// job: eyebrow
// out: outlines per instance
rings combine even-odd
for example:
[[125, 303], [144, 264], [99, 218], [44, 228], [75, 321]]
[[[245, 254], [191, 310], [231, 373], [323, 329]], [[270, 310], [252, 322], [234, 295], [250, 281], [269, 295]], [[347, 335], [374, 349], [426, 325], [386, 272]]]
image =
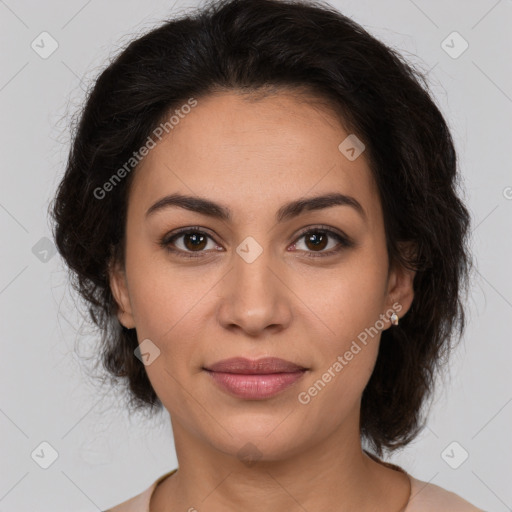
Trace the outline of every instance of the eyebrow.
[[[295, 200], [285, 204], [277, 211], [275, 218], [278, 223], [286, 221], [298, 216], [304, 212], [319, 210], [335, 206], [347, 206], [351, 207], [358, 212], [363, 219], [367, 219], [366, 213], [360, 203], [354, 197], [339, 193], [328, 194]], [[184, 195], [176, 193], [161, 198], [146, 211], [146, 218], [158, 211], [171, 207], [178, 207], [225, 221], [232, 221], [232, 212], [228, 207], [207, 199], [195, 196]]]

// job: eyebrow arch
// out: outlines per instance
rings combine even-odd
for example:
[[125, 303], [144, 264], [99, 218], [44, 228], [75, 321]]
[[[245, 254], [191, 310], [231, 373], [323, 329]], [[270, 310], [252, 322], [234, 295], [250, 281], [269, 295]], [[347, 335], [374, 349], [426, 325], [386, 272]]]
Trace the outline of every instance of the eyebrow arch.
[[[324, 195], [310, 197], [289, 202], [283, 205], [277, 212], [275, 217], [277, 222], [283, 222], [295, 217], [306, 211], [311, 211], [323, 209], [334, 206], [349, 206], [356, 210], [365, 221], [367, 219], [365, 211], [359, 202], [354, 197], [339, 193], [331, 193]], [[232, 217], [231, 210], [227, 207], [207, 199], [195, 196], [191, 196], [175, 193], [162, 198], [152, 205], [146, 212], [146, 218], [155, 213], [169, 207], [178, 207], [225, 221], [231, 221]]]

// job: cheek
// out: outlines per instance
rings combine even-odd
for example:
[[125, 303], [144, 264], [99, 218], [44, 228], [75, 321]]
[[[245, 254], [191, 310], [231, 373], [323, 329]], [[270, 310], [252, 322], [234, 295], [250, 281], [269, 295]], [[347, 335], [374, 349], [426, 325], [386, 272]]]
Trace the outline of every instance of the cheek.
[[373, 251], [360, 251], [353, 254], [340, 265], [330, 270], [322, 269], [316, 269], [300, 276], [293, 285], [304, 304], [303, 314], [312, 319], [312, 311], [317, 319], [317, 323], [322, 326], [324, 349], [332, 346], [339, 350], [353, 339], [380, 320], [380, 316], [384, 311], [386, 303], [386, 288], [387, 282], [386, 259], [376, 258], [377, 253]]
[[[331, 273], [317, 273], [317, 279], [313, 280], [310, 276], [303, 279], [298, 295], [309, 298], [306, 302], [309, 309], [314, 312], [318, 324], [322, 324], [321, 335], [310, 341], [316, 354], [316, 365], [307, 386], [305, 400], [312, 399], [321, 402], [342, 401], [347, 407], [356, 403], [363, 391], [373, 370], [378, 353], [380, 335], [385, 325], [380, 317], [385, 311], [385, 294], [387, 279], [387, 259], [377, 257], [378, 251], [373, 250], [356, 254]], [[314, 289], [310, 286], [313, 282], [317, 283]], [[311, 312], [303, 312], [311, 318]]]
[[[382, 327], [380, 318], [382, 301], [358, 287], [359, 293], [353, 296], [345, 295], [349, 287], [341, 289], [334, 287], [329, 314], [325, 314], [325, 322], [334, 333], [330, 332], [328, 336], [320, 337], [312, 343], [315, 354], [315, 365], [308, 379], [298, 391], [297, 402], [305, 407], [308, 413], [322, 415], [326, 418], [324, 428], [333, 427], [357, 409], [363, 392], [372, 374], [377, 358]], [[330, 411], [329, 418], [325, 417], [325, 410]], [[342, 300], [338, 300], [340, 295], [344, 296]]]
[[211, 286], [212, 277], [202, 273], [198, 267], [191, 272], [186, 272], [171, 264], [165, 251], [160, 248], [155, 248], [154, 244], [142, 230], [139, 237], [136, 230], [132, 227], [132, 233], [128, 234], [125, 262], [129, 286], [130, 302], [135, 320], [139, 342], [148, 337], [160, 345], [180, 323], [187, 322], [188, 314], [199, 302]]
[[155, 343], [162, 349], [168, 349], [171, 340], [178, 338], [184, 341], [195, 338], [194, 331], [198, 329], [201, 323], [200, 319], [204, 306], [208, 299], [207, 295], [212, 286], [208, 280], [198, 280], [192, 283], [186, 282], [178, 276], [152, 276], [151, 272], [157, 273], [155, 266], [149, 271], [142, 274], [142, 266], [140, 278], [132, 280], [133, 287], [131, 291], [132, 304], [139, 340], [146, 338], [154, 339]]
[[131, 304], [136, 326], [139, 344], [148, 339], [158, 347], [158, 358], [145, 368], [156, 393], [164, 399], [166, 395], [177, 397], [180, 393], [180, 384], [190, 378], [198, 369], [203, 360], [203, 353], [206, 347], [211, 351], [213, 344], [209, 335], [216, 302], [216, 289], [220, 276], [217, 272], [209, 271], [198, 266], [188, 270], [173, 268], [165, 258], [152, 255], [141, 256], [134, 253], [131, 259], [127, 258], [126, 265], [129, 276]]

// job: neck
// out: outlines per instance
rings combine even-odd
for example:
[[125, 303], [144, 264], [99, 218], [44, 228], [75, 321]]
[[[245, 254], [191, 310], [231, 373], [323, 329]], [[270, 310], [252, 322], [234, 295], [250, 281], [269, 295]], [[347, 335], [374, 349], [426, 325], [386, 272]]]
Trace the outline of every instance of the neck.
[[[241, 443], [242, 449], [232, 449], [228, 446], [222, 451], [194, 436], [178, 422], [173, 421], [173, 431], [179, 466], [177, 473], [157, 487], [151, 502], [151, 512], [168, 509], [221, 511], [242, 510], [249, 512], [265, 510], [266, 512], [281, 511], [327, 510], [392, 511], [403, 510], [409, 498], [410, 484], [407, 475], [389, 468], [375, 461], [364, 453], [361, 447], [357, 418], [353, 423], [342, 426], [335, 434], [323, 439], [320, 444], [302, 446], [292, 445], [287, 452], [286, 447], [272, 451], [268, 441], [259, 443]], [[395, 491], [390, 493], [390, 484]]]

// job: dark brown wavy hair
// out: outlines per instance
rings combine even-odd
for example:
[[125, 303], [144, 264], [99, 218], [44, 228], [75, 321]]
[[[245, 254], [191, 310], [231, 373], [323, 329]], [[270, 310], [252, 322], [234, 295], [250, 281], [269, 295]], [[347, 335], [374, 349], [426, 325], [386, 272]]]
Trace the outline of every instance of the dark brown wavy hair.
[[[463, 295], [467, 288], [471, 260], [467, 246], [469, 215], [459, 196], [456, 152], [448, 126], [430, 94], [425, 74], [412, 67], [397, 52], [375, 39], [359, 25], [324, 2], [280, 0], [212, 0], [206, 5], [164, 23], [129, 43], [103, 70], [90, 89], [73, 131], [67, 166], [51, 208], [56, 244], [70, 271], [73, 286], [85, 300], [91, 317], [102, 333], [100, 361], [112, 380], [123, 385], [133, 410], [155, 411], [164, 409], [148, 378], [144, 366], [133, 353], [138, 346], [136, 330], [124, 328], [116, 319], [117, 306], [110, 289], [108, 267], [113, 257], [123, 261], [127, 198], [134, 170], [114, 185], [105, 195], [97, 192], [142, 145], [153, 130], [179, 106], [218, 91], [248, 92], [270, 94], [274, 91], [306, 91], [325, 102], [338, 115], [341, 123], [367, 145], [365, 153], [381, 196], [389, 260], [416, 269], [413, 304], [399, 324], [383, 332], [377, 362], [362, 397], [360, 428], [362, 437], [378, 455], [405, 445], [417, 435], [424, 424], [424, 405], [432, 393], [438, 370], [464, 330]], [[415, 251], [404, 254], [401, 242], [413, 243]]]

